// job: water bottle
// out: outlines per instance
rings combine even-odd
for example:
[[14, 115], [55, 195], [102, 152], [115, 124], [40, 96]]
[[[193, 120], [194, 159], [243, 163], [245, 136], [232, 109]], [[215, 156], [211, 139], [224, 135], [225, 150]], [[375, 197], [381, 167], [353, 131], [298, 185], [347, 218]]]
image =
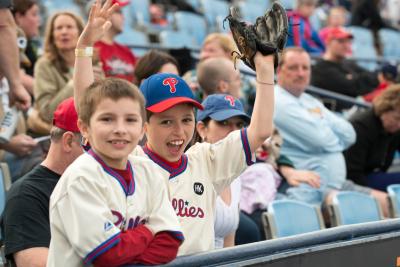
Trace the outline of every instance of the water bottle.
[[0, 143], [5, 143], [9, 142], [15, 131], [18, 121], [18, 111], [16, 107], [12, 107], [7, 110], [3, 119], [0, 126]]

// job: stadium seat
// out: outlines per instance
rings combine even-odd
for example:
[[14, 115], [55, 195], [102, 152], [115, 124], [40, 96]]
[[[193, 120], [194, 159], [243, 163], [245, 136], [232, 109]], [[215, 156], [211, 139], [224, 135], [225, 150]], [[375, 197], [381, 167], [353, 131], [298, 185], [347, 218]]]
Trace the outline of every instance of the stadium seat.
[[265, 14], [266, 8], [261, 8], [260, 4], [258, 4], [251, 2], [239, 2], [238, 5], [239, 10], [243, 20], [253, 23], [255, 23], [257, 17], [258, 17]]
[[[131, 47], [136, 45], [139, 46], [149, 46], [149, 42], [148, 37], [146, 33], [140, 31], [134, 30], [132, 28], [125, 26], [123, 32], [116, 37], [116, 41], [120, 43]], [[144, 48], [132, 48], [133, 52], [135, 55], [140, 57], [146, 53], [148, 49]]]
[[271, 202], [268, 206], [268, 212], [263, 212], [262, 219], [267, 239], [279, 238], [319, 230], [324, 228], [324, 225], [320, 210], [315, 206], [302, 202], [291, 200], [279, 200]]
[[384, 28], [379, 30], [378, 34], [383, 52], [383, 57], [388, 60], [400, 59], [400, 51], [399, 47], [400, 41], [400, 32], [390, 29], [389, 29]]
[[174, 49], [185, 48], [183, 47], [189, 48], [200, 49], [198, 48], [200, 47], [196, 46], [195, 41], [193, 37], [187, 33], [183, 31], [162, 31], [159, 35], [159, 40], [161, 45], [167, 48]]
[[200, 0], [201, 6], [201, 8], [206, 19], [208, 26], [209, 32], [218, 31], [218, 24], [217, 26], [218, 21], [222, 21], [229, 13], [229, 5], [226, 1], [218, 0]]
[[378, 65], [377, 62], [378, 57], [377, 53], [375, 49], [373, 35], [369, 29], [361, 27], [355, 26], [350, 26], [345, 28], [352, 33], [354, 37], [352, 47], [352, 55], [359, 65], [364, 68], [371, 71], [375, 71]]
[[295, 7], [295, 1], [291, 0], [278, 0], [280, 1], [274, 0], [270, 0], [271, 2], [271, 4], [276, 1], [280, 3], [286, 10], [293, 10]]
[[388, 192], [391, 209], [391, 213], [392, 217], [396, 218], [400, 218], [400, 184], [394, 184], [387, 187], [387, 192]]
[[149, 11], [150, 7], [150, 1], [148, 0], [141, 0], [139, 1], [131, 1], [130, 4], [131, 14], [135, 20], [139, 27], [140, 26], [145, 26], [149, 24], [150, 24], [150, 15]]
[[7, 163], [2, 163], [4, 162], [0, 163], [0, 217], [3, 212], [5, 207], [6, 196], [6, 192], [8, 191], [11, 186], [11, 178]]
[[44, 2], [43, 0], [43, 6], [45, 9], [45, 16], [48, 17], [52, 16], [54, 13], [62, 11], [68, 11], [80, 16], [85, 17], [87, 16], [82, 12], [83, 10], [72, 0], [52, 0], [54, 1], [49, 0], [45, 0]]
[[333, 198], [332, 205], [330, 210], [331, 214], [331, 223], [334, 225], [346, 225], [353, 224], [376, 221], [381, 220], [383, 216], [381, 212], [380, 207], [376, 199], [366, 194], [361, 193], [357, 192], [343, 191], [336, 194]]
[[207, 34], [207, 25], [205, 20], [202, 16], [189, 12], [181, 11], [177, 11], [179, 12], [175, 12], [175, 21], [176, 27], [178, 31], [184, 31], [188, 33], [189, 35], [193, 36], [196, 41], [196, 45], [200, 46], [202, 43]]

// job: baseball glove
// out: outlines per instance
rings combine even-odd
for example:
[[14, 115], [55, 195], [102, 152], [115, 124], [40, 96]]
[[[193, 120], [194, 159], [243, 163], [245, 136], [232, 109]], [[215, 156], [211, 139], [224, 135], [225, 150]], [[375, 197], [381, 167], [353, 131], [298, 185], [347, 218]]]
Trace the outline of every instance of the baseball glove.
[[240, 58], [243, 62], [255, 71], [254, 57], [257, 51], [261, 52], [264, 55], [274, 54], [274, 64], [276, 69], [278, 62], [278, 52], [281, 52], [285, 46], [288, 33], [288, 19], [285, 9], [279, 3], [274, 2], [271, 8], [264, 15], [257, 18], [255, 24], [251, 24], [240, 21], [235, 8], [231, 7], [229, 15], [224, 19], [229, 21], [229, 26], [236, 44], [240, 52], [233, 51], [232, 54], [237, 54], [236, 59]]

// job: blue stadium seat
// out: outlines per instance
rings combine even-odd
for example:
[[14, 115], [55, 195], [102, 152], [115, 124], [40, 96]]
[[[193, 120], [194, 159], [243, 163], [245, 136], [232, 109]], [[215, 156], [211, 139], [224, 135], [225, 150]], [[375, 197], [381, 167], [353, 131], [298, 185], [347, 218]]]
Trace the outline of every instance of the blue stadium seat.
[[378, 33], [380, 41], [383, 51], [383, 56], [384, 58], [389, 60], [400, 59], [400, 50], [399, 46], [400, 42], [400, 32], [390, 29], [382, 28], [384, 29], [380, 29]]
[[387, 190], [389, 197], [391, 208], [392, 217], [397, 218], [399, 218], [400, 216], [400, 184], [394, 184], [387, 187]]
[[239, 2], [238, 5], [239, 10], [241, 15], [244, 20], [253, 23], [255, 23], [257, 17], [258, 17], [264, 14], [266, 10], [266, 8], [261, 8], [260, 4], [255, 3], [251, 2]]
[[357, 192], [343, 191], [338, 193], [333, 197], [331, 213], [332, 217], [332, 223], [335, 225], [344, 225], [353, 224], [376, 221], [381, 220], [382, 218], [380, 207], [376, 199], [366, 194], [364, 194]]
[[142, 0], [138, 1], [131, 1], [130, 4], [131, 14], [139, 26], [144, 26], [150, 24], [150, 15], [149, 11], [150, 7], [150, 1], [148, 0]]
[[202, 16], [189, 12], [181, 11], [177, 11], [179, 12], [175, 12], [175, 21], [176, 27], [178, 31], [184, 31], [193, 36], [196, 41], [196, 45], [200, 46], [202, 43], [204, 39], [207, 34], [207, 25], [205, 20]]
[[[128, 46], [136, 46], [134, 45], [143, 46], [149, 46], [149, 42], [148, 37], [146, 33], [134, 30], [132, 28], [128, 27], [125, 26], [123, 32], [116, 37], [116, 41], [122, 44], [124, 44]], [[145, 54], [148, 50], [149, 49], [143, 48], [133, 48], [132, 50], [135, 55], [140, 57], [141, 56]]]
[[196, 46], [195, 41], [193, 37], [187, 33], [183, 31], [161, 31], [159, 35], [160, 44], [165, 47], [168, 48], [177, 49], [187, 47], [185, 48], [189, 48], [200, 49], [198, 48], [200, 47]]
[[350, 26], [345, 28], [352, 33], [354, 37], [352, 47], [353, 55], [354, 59], [358, 60], [358, 64], [362, 67], [368, 70], [372, 71], [376, 70], [377, 66], [378, 66], [377, 62], [378, 56], [374, 44], [374, 39], [371, 30], [362, 27], [354, 26]]
[[217, 22], [223, 20], [229, 13], [229, 5], [226, 1], [218, 0], [200, 0], [202, 10], [206, 19], [208, 26], [210, 32], [217, 31], [218, 31]]
[[324, 228], [324, 223], [319, 208], [306, 203], [292, 200], [278, 200], [271, 202], [268, 206], [268, 212], [263, 213], [262, 218], [267, 239], [283, 237], [319, 230]]
[[295, 7], [295, 1], [293, 0], [270, 0], [272, 5], [272, 2], [280, 2], [281, 5], [287, 10], [293, 10]]
[[86, 14], [83, 14], [82, 9], [72, 0], [52, 0], [54, 1], [49, 0], [45, 0], [44, 2], [43, 0], [43, 7], [45, 7], [46, 11], [46, 16], [49, 17], [53, 15], [54, 13], [62, 11], [68, 11], [73, 13], [82, 17], [86, 17]]
[[257, 8], [261, 11], [262, 10], [264, 12], [269, 8], [271, 7], [271, 2], [267, 0], [261, 0], [263, 1], [257, 0], [246, 0], [248, 1], [244, 1], [250, 4], [254, 4], [258, 5], [259, 8]]

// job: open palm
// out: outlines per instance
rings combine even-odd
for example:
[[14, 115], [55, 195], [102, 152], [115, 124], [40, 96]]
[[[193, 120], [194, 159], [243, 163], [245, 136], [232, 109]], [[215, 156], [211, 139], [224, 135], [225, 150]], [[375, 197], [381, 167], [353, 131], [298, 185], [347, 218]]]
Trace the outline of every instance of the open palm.
[[111, 26], [110, 17], [119, 5], [117, 4], [112, 5], [112, 1], [108, 0], [101, 6], [101, 0], [97, 0], [93, 5], [90, 10], [88, 21], [78, 41], [78, 47], [92, 46], [96, 41], [100, 40], [105, 33]]

